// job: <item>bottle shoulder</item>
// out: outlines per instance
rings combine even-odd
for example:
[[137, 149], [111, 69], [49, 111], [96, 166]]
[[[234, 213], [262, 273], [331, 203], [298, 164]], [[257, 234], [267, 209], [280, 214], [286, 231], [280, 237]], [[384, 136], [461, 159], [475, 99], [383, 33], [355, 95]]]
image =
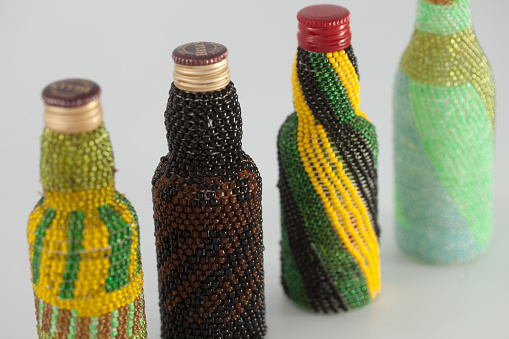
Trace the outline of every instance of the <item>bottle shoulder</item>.
[[54, 213], [66, 215], [73, 213], [91, 213], [100, 212], [100, 209], [106, 206], [110, 207], [122, 214], [127, 211], [134, 215], [136, 214], [134, 208], [129, 200], [124, 194], [117, 191], [114, 187], [109, 186], [100, 189], [70, 192], [45, 191], [31, 212], [31, 216], [39, 214], [48, 211], [54, 211]]
[[421, 82], [439, 86], [450, 86], [468, 82], [474, 78], [483, 78], [483, 81], [492, 81], [492, 73], [486, 56], [480, 46], [477, 40], [472, 27], [458, 34], [450, 35], [439, 35], [419, 32], [415, 31], [410, 42], [401, 59], [400, 66], [404, 73], [413, 79]]
[[242, 159], [235, 168], [225, 169], [221, 171], [205, 172], [181, 171], [177, 168], [173, 167], [171, 163], [173, 159], [164, 158], [159, 164], [157, 168], [152, 181], [152, 186], [153, 201], [156, 206], [171, 202], [183, 204], [190, 207], [214, 207], [228, 204], [235, 201], [240, 202], [255, 198], [256, 199], [261, 199], [261, 187], [262, 181], [257, 167], [251, 157], [244, 153]]
[[279, 134], [287, 132], [290, 129], [297, 129], [298, 125], [298, 120], [296, 112], [293, 112], [287, 116], [285, 120], [282, 124], [279, 130]]
[[114, 196], [104, 202], [98, 202], [94, 199], [73, 201], [58, 199], [55, 196], [51, 197], [43, 196], [29, 215], [27, 231], [28, 242], [32, 248], [43, 241], [46, 248], [65, 252], [70, 238], [82, 236], [88, 247], [79, 251], [83, 255], [93, 255], [99, 250], [108, 252], [108, 238], [110, 234], [121, 232], [134, 235], [139, 234], [138, 218], [134, 209], [125, 196], [115, 191]]
[[197, 155], [192, 153], [174, 152], [170, 151], [167, 155], [161, 157], [159, 162], [156, 168], [156, 172], [166, 171], [169, 169], [185, 177], [192, 176], [217, 176], [226, 173], [236, 173], [246, 168], [257, 167], [254, 161], [241, 147], [228, 150], [224, 152], [216, 151], [208, 155]]
[[[477, 41], [472, 26], [459, 34], [441, 36], [433, 34], [415, 32], [410, 43], [401, 60], [400, 67], [401, 74], [396, 77], [396, 100], [406, 100], [404, 93], [409, 91], [415, 94], [412, 98], [427, 98], [431, 101], [440, 102], [442, 106], [445, 104], [452, 109], [452, 104], [446, 98], [453, 97], [457, 99], [480, 102], [479, 110], [484, 111], [494, 126], [495, 104], [495, 86], [491, 69], [487, 59]], [[463, 106], [458, 106], [457, 109], [464, 110]]]

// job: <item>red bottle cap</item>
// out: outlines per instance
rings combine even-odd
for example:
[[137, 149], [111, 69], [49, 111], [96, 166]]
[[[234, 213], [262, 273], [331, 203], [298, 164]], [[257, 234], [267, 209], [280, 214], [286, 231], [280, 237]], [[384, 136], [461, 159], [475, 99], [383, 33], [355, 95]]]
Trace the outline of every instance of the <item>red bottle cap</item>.
[[224, 45], [212, 42], [194, 42], [179, 46], [173, 51], [172, 56], [175, 63], [183, 65], [195, 66], [208, 65], [220, 62], [228, 56], [228, 50]]
[[100, 87], [95, 83], [91, 81], [82, 79], [67, 79], [53, 82], [45, 88], [42, 93], [42, 97], [45, 104], [53, 106], [69, 108], [82, 106], [99, 99], [100, 93]]
[[297, 17], [299, 23], [298, 28], [299, 30], [297, 36], [299, 46], [308, 51], [322, 53], [327, 53], [342, 50], [350, 46], [351, 41], [350, 22], [350, 12], [346, 8], [335, 5], [315, 5], [304, 8], [298, 12]]

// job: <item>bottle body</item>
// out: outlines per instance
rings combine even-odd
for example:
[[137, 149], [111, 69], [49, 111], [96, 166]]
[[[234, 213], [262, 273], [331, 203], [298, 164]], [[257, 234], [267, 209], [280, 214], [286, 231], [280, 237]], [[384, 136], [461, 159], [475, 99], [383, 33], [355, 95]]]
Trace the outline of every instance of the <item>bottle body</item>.
[[93, 338], [97, 337], [120, 338], [146, 338], [146, 327], [142, 284], [143, 280], [139, 242], [139, 228], [135, 211], [127, 199], [114, 188], [113, 156], [108, 133], [102, 124], [97, 128], [86, 133], [72, 134], [58, 133], [46, 128], [41, 139], [41, 180], [44, 190], [43, 196], [30, 215], [28, 229], [28, 238], [39, 338]]
[[468, 262], [482, 255], [489, 247], [493, 224], [494, 122], [494, 86], [491, 70], [483, 53], [477, 42], [472, 26], [468, 0], [455, 0], [446, 5], [437, 5], [419, 0], [416, 28], [411, 41], [401, 61], [395, 84], [394, 106], [396, 203], [397, 237], [399, 246], [408, 255], [431, 264], [447, 264]]
[[244, 153], [241, 146], [242, 122], [235, 86], [231, 82], [224, 88], [210, 92], [196, 93], [181, 90], [172, 84], [165, 117], [169, 150], [168, 155], [162, 158], [152, 181], [153, 187], [154, 216], [159, 282], [160, 307], [163, 338], [262, 338], [266, 333], [265, 316], [261, 201], [261, 179], [256, 166], [250, 157]]
[[377, 179], [376, 164], [378, 151], [374, 127], [359, 109], [357, 65], [353, 50], [350, 46], [343, 50], [332, 53], [317, 53], [307, 51], [299, 47], [292, 75], [295, 108], [296, 112], [289, 116], [279, 132], [278, 151], [280, 174], [279, 184], [282, 221], [282, 281], [287, 295], [300, 306], [318, 312], [331, 312], [346, 311], [369, 304], [379, 291], [380, 283], [377, 213]]

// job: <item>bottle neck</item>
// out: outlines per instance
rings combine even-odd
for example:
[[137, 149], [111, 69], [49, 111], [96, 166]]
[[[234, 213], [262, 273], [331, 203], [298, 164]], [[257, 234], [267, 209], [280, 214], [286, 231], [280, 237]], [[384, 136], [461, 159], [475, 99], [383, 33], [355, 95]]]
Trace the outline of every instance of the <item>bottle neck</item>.
[[165, 114], [165, 124], [167, 132], [167, 140], [170, 154], [174, 157], [187, 159], [195, 161], [220, 162], [227, 158], [234, 157], [242, 152], [242, 123], [240, 106], [234, 85], [231, 81], [227, 86], [222, 89], [210, 92], [190, 92], [181, 90], [172, 84]]
[[418, 0], [418, 4], [416, 24], [416, 30], [421, 33], [429, 33], [437, 35], [453, 35], [464, 31], [472, 25], [470, 6], [470, 0]]
[[[322, 124], [330, 120], [345, 122], [351, 121], [360, 115], [364, 116], [359, 107], [359, 88], [357, 62], [351, 45], [343, 50], [332, 53], [317, 53], [307, 51], [299, 47], [297, 51], [296, 61], [292, 74], [292, 81], [295, 109], [300, 120], [299, 110], [303, 109], [309, 110], [318, 121]], [[301, 107], [304, 102], [306, 107]]]
[[112, 149], [108, 133], [102, 124], [97, 128], [88, 132], [76, 134], [61, 134], [45, 128], [41, 140], [41, 161], [40, 166], [41, 182], [45, 191], [54, 191], [68, 193], [89, 190], [96, 190], [113, 185], [114, 175], [114, 165]]

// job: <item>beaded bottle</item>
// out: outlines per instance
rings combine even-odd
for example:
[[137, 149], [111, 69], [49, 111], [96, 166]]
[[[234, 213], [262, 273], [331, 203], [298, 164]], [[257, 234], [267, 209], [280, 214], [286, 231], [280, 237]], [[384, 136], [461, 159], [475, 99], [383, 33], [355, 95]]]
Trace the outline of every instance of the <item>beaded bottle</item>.
[[415, 30], [410, 43], [402, 58], [395, 83], [394, 108], [397, 240], [400, 248], [410, 256], [431, 264], [450, 264], [471, 261], [487, 251], [491, 239], [494, 213], [493, 198], [494, 148], [494, 84], [488, 62], [477, 42], [472, 25], [469, 0], [418, 0], [418, 12]]
[[297, 53], [292, 73], [293, 97], [295, 112], [289, 116], [280, 129], [278, 140], [278, 154], [280, 174], [278, 187], [280, 192], [282, 236], [282, 281], [286, 294], [299, 305], [312, 311], [324, 313], [346, 311], [366, 305], [376, 297], [380, 288], [380, 275], [377, 214], [377, 160], [378, 148], [374, 126], [359, 107], [359, 89], [357, 63], [352, 46], [349, 24], [351, 13], [345, 8], [333, 5], [317, 5], [304, 8], [297, 15], [299, 25]]
[[67, 79], [50, 84], [43, 90], [45, 128], [41, 140], [41, 153], [40, 172], [44, 194], [29, 217], [28, 232], [29, 250], [36, 309], [38, 338], [147, 338], [142, 282], [143, 278], [140, 253], [139, 230], [136, 213], [127, 198], [115, 190], [113, 155], [108, 133], [102, 123], [102, 111], [99, 100], [100, 89], [94, 82], [80, 79]]
[[226, 46], [209, 42], [196, 42], [180, 46], [172, 52], [175, 63], [174, 80], [170, 89], [165, 118], [169, 151], [160, 161], [152, 180], [162, 335], [163, 338], [263, 338], [266, 332], [265, 315], [261, 201], [262, 188], [260, 175], [254, 162], [241, 148], [242, 126], [241, 111], [235, 87], [230, 79]]

